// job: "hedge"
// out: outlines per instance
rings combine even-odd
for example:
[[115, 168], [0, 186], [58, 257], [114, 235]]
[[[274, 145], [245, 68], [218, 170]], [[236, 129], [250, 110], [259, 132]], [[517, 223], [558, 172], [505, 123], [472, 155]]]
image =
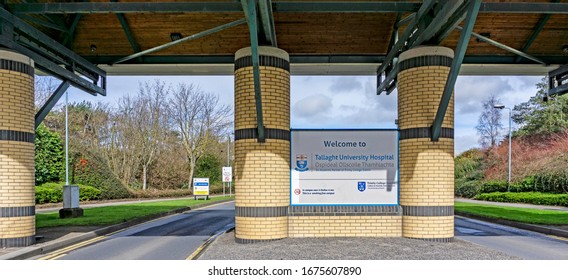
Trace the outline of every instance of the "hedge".
[[523, 203], [541, 205], [545, 205], [564, 206], [568, 207], [568, 194], [553, 194], [537, 192], [525, 192], [521, 193], [507, 192], [494, 192], [492, 193], [485, 193], [476, 195], [474, 199], [480, 200], [500, 202]]
[[82, 184], [92, 186], [101, 191], [101, 195], [100, 199], [106, 200], [130, 198], [132, 195], [124, 185], [112, 172], [109, 167], [105, 164], [103, 159], [95, 154], [84, 150], [83, 152], [75, 154], [73, 159], [72, 180], [76, 184]]
[[455, 196], [467, 198], [471, 198], [478, 194], [482, 184], [482, 182], [477, 180], [469, 181], [466, 179], [456, 179], [455, 182]]
[[[63, 201], [63, 193], [62, 195], [63, 183], [47, 183], [35, 187], [36, 192], [35, 195], [36, 204], [53, 203], [58, 203]], [[101, 191], [93, 187], [84, 185], [79, 185], [79, 197], [80, 201], [85, 201], [96, 200], [100, 199], [101, 195]]]

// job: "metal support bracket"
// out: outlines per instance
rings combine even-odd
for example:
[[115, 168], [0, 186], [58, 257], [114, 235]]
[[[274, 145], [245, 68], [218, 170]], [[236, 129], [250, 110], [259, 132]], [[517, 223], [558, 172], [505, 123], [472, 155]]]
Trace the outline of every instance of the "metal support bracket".
[[116, 60], [113, 64], [117, 64], [123, 62], [154, 52], [162, 50], [178, 44], [184, 42], [192, 40], [206, 36], [223, 30], [232, 27], [245, 23], [246, 21], [244, 18], [239, 20], [235, 21], [216, 27], [194, 34], [171, 42], [138, 52], [120, 59]]
[[382, 83], [377, 85], [377, 94], [380, 94], [381, 90], [378, 89], [385, 89], [390, 87], [394, 78], [397, 74], [392, 71], [396, 69], [396, 60], [394, 59], [401, 51], [407, 41], [413, 33], [418, 23], [424, 18], [428, 11], [432, 8], [436, 1], [425, 0], [416, 13], [416, 14], [410, 21], [403, 34], [394, 45], [388, 53], [383, 62], [379, 67], [377, 71], [377, 76], [382, 76], [390, 66], [391, 71], [387, 74], [385, 79]]
[[41, 124], [47, 115], [56, 104], [64, 93], [68, 89], [70, 85], [70, 81], [63, 81], [54, 92], [48, 99], [46, 102], [35, 115], [35, 130]]
[[258, 137], [257, 139], [259, 143], [265, 142], [265, 130], [263, 122], [262, 99], [261, 91], [260, 72], [258, 46], [258, 29], [256, 11], [256, 0], [241, 0], [248, 24], [251, 43], [251, 50], [253, 69], [253, 74], [255, 98], [256, 111], [257, 125]]
[[272, 8], [272, 0], [259, 0], [259, 6], [260, 16], [262, 24], [262, 27], [265, 39], [274, 47], [277, 47], [276, 33]]
[[436, 115], [432, 126], [431, 141], [438, 141], [441, 133], [443, 120], [446, 114], [447, 108], [451, 99], [456, 81], [466, 52], [473, 29], [481, 4], [481, 0], [472, 0], [469, 5], [466, 18], [464, 23], [464, 27], [460, 35], [460, 37], [448, 76]]
[[548, 76], [549, 81], [549, 85], [548, 96], [552, 96], [556, 95], [558, 96], [563, 95], [568, 93], [568, 64], [560, 67], [550, 72]]
[[[95, 95], [97, 94], [106, 95], [106, 90], [104, 86], [98, 86], [99, 79], [106, 76], [106, 72], [77, 54], [67, 48], [58, 42], [4, 9], [0, 8], [0, 21], [3, 29], [0, 38], [0, 45], [7, 47], [23, 54], [34, 60], [37, 68], [62, 80], [67, 81], [78, 88]], [[9, 27], [5, 31], [3, 27]], [[73, 70], [69, 70], [70, 66]]]

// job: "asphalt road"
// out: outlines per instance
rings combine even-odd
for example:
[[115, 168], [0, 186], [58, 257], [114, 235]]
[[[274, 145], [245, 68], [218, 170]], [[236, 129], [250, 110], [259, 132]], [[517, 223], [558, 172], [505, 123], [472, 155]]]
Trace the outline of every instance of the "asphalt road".
[[234, 225], [234, 202], [230, 202], [170, 216], [139, 225], [106, 237], [91, 245], [67, 252], [57, 259], [72, 260], [184, 260], [189, 256], [211, 236], [218, 232]]
[[568, 260], [568, 242], [566, 239], [554, 238], [542, 234], [511, 227], [455, 216], [455, 237], [467, 241], [480, 245], [501, 251], [507, 254], [530, 260], [551, 260], [555, 259]]
[[[91, 244], [67, 250], [55, 256], [41, 256], [37, 258], [80, 260], [183, 260], [189, 256], [211, 236], [220, 231], [234, 226], [234, 202], [222, 204], [195, 210], [163, 218], [139, 225], [117, 233], [94, 240]], [[568, 259], [568, 241], [564, 239], [554, 238], [538, 233], [466, 218], [455, 217], [455, 234], [456, 238], [500, 251], [506, 254], [526, 259]]]

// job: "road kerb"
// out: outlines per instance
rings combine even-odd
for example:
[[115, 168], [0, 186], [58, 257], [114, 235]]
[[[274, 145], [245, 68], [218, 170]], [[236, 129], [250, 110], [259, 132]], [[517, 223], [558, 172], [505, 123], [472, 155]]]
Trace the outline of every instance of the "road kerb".
[[222, 201], [216, 201], [199, 205], [192, 207], [186, 207], [161, 213], [135, 219], [126, 222], [105, 227], [70, 238], [59, 240], [55, 240], [46, 243], [29, 246], [0, 256], [0, 260], [24, 260], [39, 255], [52, 253], [53, 252], [78, 243], [90, 240], [90, 239], [105, 235], [149, 221], [163, 217], [210, 206], [229, 202], [233, 200], [224, 200]]
[[454, 211], [455, 215], [494, 223], [513, 227], [540, 233], [567, 238], [568, 238], [568, 230], [565, 230], [556, 228], [552, 228], [544, 226], [532, 224], [522, 223], [508, 220], [493, 218], [485, 217], [459, 211]]

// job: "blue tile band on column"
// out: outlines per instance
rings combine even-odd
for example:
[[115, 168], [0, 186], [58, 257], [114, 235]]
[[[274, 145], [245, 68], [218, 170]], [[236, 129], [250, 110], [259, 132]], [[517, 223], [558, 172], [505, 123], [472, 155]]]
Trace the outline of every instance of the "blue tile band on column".
[[0, 248], [11, 247], [24, 247], [33, 245], [35, 242], [35, 236], [26, 236], [28, 237], [8, 238], [0, 238]]
[[[259, 66], [266, 66], [278, 68], [285, 70], [289, 72], [290, 70], [290, 64], [287, 60], [277, 57], [261, 55], [259, 57]], [[252, 56], [247, 56], [239, 58], [235, 61], [234, 66], [234, 72], [241, 68], [249, 67], [253, 67], [252, 60]]]
[[34, 68], [27, 64], [21, 62], [4, 59], [0, 59], [0, 70], [4, 70], [13, 71], [26, 74], [32, 76], [34, 76]]
[[454, 206], [406, 206], [402, 205], [403, 215], [406, 216], [422, 216], [426, 217], [427, 216], [454, 216]]
[[0, 141], [16, 141], [21, 142], [34, 143], [34, 139], [35, 135], [34, 133], [20, 131], [8, 130], [0, 130]]
[[241, 244], [252, 244], [257, 243], [274, 241], [283, 239], [284, 238], [272, 239], [244, 239], [236, 237], [235, 238], [235, 242]]
[[22, 207], [0, 207], [0, 217], [4, 218], [7, 217], [15, 217], [34, 216], [35, 214], [35, 206], [24, 206]]
[[[265, 139], [274, 139], [290, 141], [290, 131], [286, 130], [269, 128], [265, 128]], [[258, 139], [258, 133], [257, 128], [248, 128], [246, 129], [241, 129], [235, 130], [235, 140], [248, 139]]]
[[[421, 138], [431, 138], [432, 133], [431, 132], [431, 127], [420, 127], [418, 128], [417, 128], [400, 129], [399, 133], [400, 133], [399, 139], [401, 140]], [[440, 138], [445, 138], [454, 139], [454, 130], [455, 129], [451, 128], [442, 127], [441, 132]]]
[[454, 238], [453, 237], [441, 238], [418, 238], [408, 237], [406, 238], [413, 239], [427, 241], [435, 242], [446, 243], [453, 242], [454, 240]]
[[453, 58], [446, 56], [431, 55], [433, 56], [420, 56], [401, 61], [399, 64], [399, 72], [409, 69], [418, 67], [431, 66], [442, 66], [451, 67], [452, 62]]
[[290, 206], [289, 212], [288, 216], [402, 216], [402, 209], [398, 206]]
[[240, 217], [286, 217], [288, 214], [288, 206], [274, 207], [247, 207], [235, 206], [235, 216]]

